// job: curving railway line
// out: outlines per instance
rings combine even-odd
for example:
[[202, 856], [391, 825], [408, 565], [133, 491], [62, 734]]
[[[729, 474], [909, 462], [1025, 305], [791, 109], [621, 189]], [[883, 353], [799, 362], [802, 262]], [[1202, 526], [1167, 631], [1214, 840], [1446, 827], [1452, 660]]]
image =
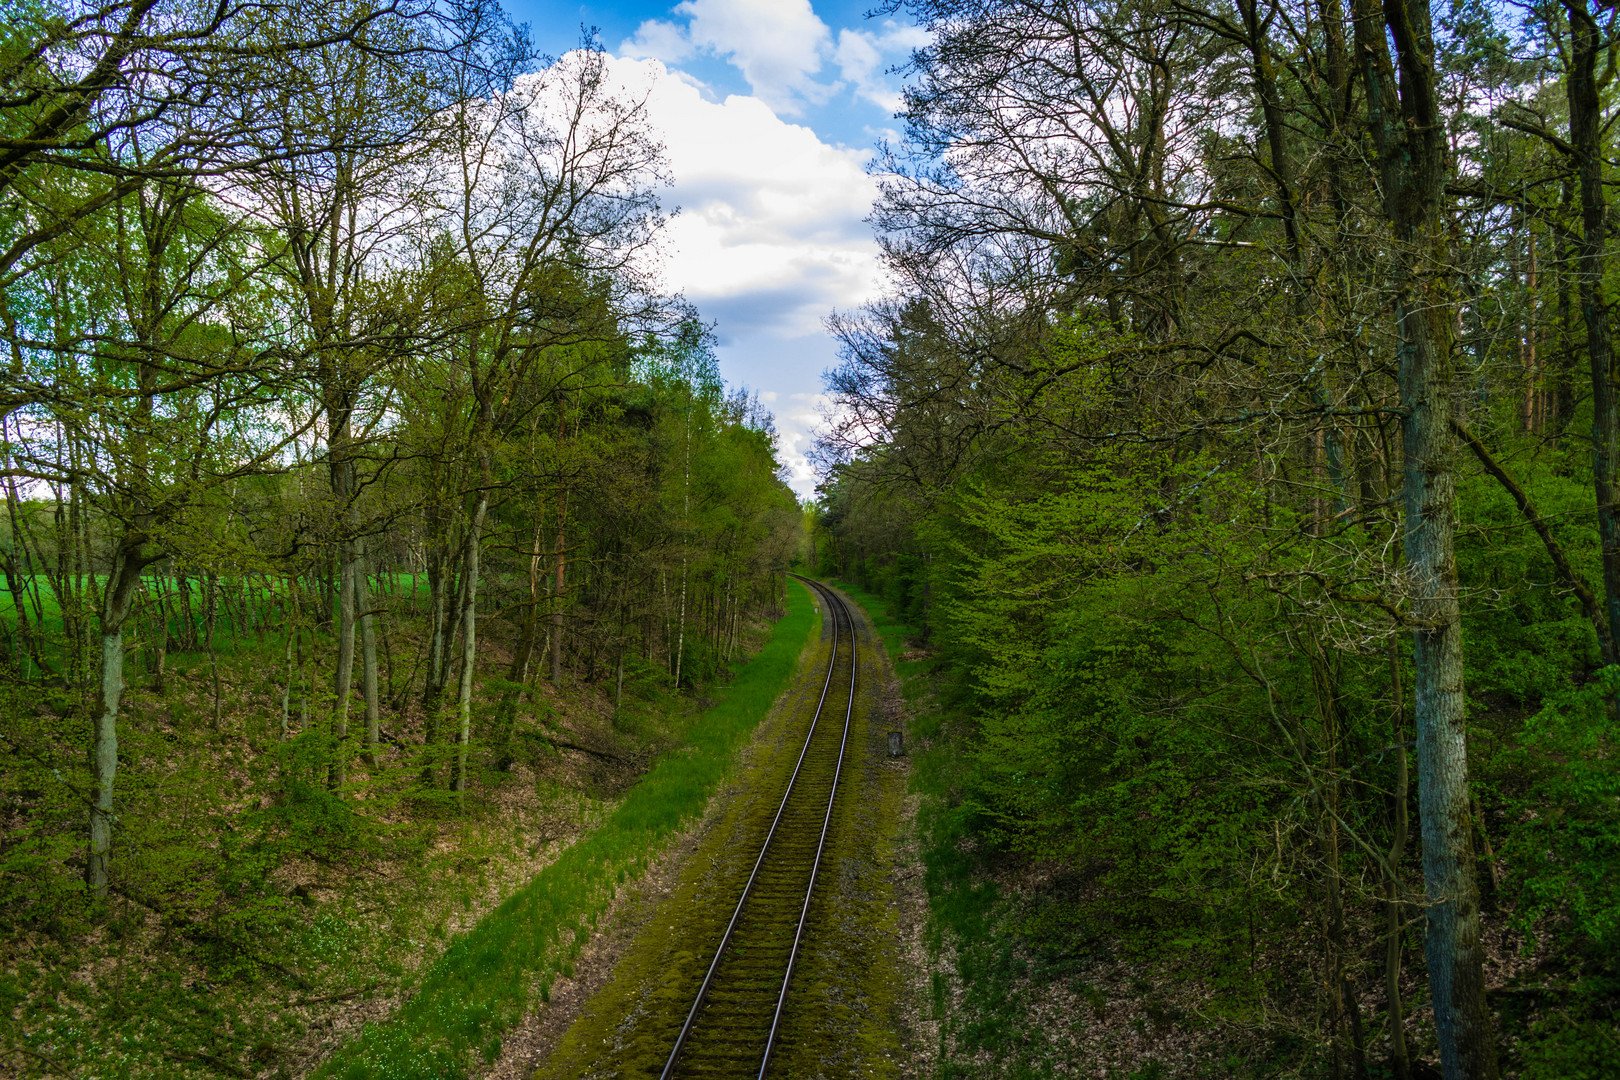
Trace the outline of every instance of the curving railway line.
[[832, 652], [814, 718], [779, 805], [732, 912], [659, 1075], [662, 1080], [690, 1077], [765, 1077], [781, 1034], [785, 1010], [790, 999], [795, 966], [801, 954], [834, 813], [856, 699], [858, 668], [854, 621], [840, 596], [814, 581], [799, 579], [819, 593], [833, 626]]

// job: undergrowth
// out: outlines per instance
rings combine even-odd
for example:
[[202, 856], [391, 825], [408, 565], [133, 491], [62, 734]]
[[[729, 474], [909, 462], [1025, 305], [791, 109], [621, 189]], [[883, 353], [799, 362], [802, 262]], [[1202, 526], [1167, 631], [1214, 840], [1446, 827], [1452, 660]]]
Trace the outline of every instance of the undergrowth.
[[[907, 659], [907, 641], [917, 635], [912, 627], [894, 618], [889, 603], [845, 580], [838, 586], [866, 611], [892, 662], [912, 715], [908, 725], [913, 763], [913, 787], [924, 798], [918, 814], [930, 916], [927, 939], [932, 965], [929, 1012], [941, 1025], [940, 1076], [977, 1075], [977, 1069], [964, 1073], [958, 1059], [985, 1056], [998, 1062], [1005, 1058], [1022, 1035], [1039, 1035], [1018, 1022], [1013, 983], [1020, 967], [1013, 945], [1004, 933], [1011, 910], [996, 883], [978, 872], [978, 860], [963, 847], [968, 835], [955, 792], [950, 713], [934, 700], [918, 708], [930, 694], [932, 678], [941, 674], [931, 657]], [[948, 948], [954, 954], [954, 979], [941, 962]], [[1021, 1066], [1038, 1066], [1027, 1059]]]
[[[1079, 1063], [1107, 1077], [1334, 1075], [1330, 1045], [1305, 1017], [1289, 1015], [1298, 1000], [1291, 985], [1265, 977], [1266, 966], [1283, 973], [1294, 954], [1265, 944], [1268, 927], [1258, 916], [1248, 964], [1207, 914], [1185, 903], [1165, 917], [1148, 889], [1097, 888], [1098, 872], [1081, 857], [1031, 857], [1000, 843], [982, 804], [983, 735], [968, 672], [949, 646], [915, 649], [921, 617], [914, 596], [879, 576], [881, 596], [844, 582], [841, 587], [870, 613], [904, 683], [930, 922], [928, 936], [932, 974], [927, 1011], [940, 1025], [940, 1078], [1063, 1075]], [[1507, 931], [1492, 958], [1502, 973], [1489, 993], [1499, 1027], [1503, 1075], [1528, 1080], [1607, 1080], [1620, 1075], [1620, 1042], [1615, 1033], [1616, 867], [1620, 849], [1609, 702], [1620, 678], [1613, 673], [1541, 698], [1539, 711], [1478, 706], [1471, 747], [1477, 758], [1474, 785], [1497, 843], [1498, 877], [1488, 898], [1490, 920]], [[1408, 1037], [1418, 1050], [1417, 1069], [1429, 1069], [1433, 1043], [1423, 1024], [1422, 964], [1408, 958]], [[1363, 993], [1370, 1077], [1389, 1076], [1380, 1037], [1385, 1025], [1378, 989]], [[1382, 973], [1367, 964], [1355, 972], [1364, 989]], [[1273, 941], [1291, 936], [1283, 918], [1271, 918]], [[1291, 937], [1307, 940], [1313, 924], [1301, 918]]]
[[[917, 818], [929, 915], [925, 938], [931, 967], [925, 1014], [939, 1024], [939, 1080], [1006, 1078], [1013, 1080], [1068, 1074], [1075, 1064], [1074, 1041], [1090, 1025], [1114, 1024], [1131, 1031], [1148, 1031], [1186, 1018], [1177, 1005], [1138, 978], [1134, 991], [1141, 1000], [1110, 1013], [1109, 993], [1089, 980], [1079, 954], [1094, 951], [1096, 935], [1076, 934], [1068, 907], [1040, 887], [1024, 895], [1006, 887], [1005, 878], [1020, 867], [988, 850], [967, 791], [972, 778], [961, 748], [972, 738], [971, 710], [963, 704], [952, 667], [936, 653], [910, 648], [921, 636], [915, 627], [895, 616], [905, 598], [879, 596], [845, 580], [839, 586], [865, 609], [894, 664], [907, 706], [913, 789], [921, 797]], [[1147, 1055], [1125, 1068], [1098, 1061], [1111, 1079], [1136, 1080], [1168, 1075], [1159, 1059]], [[1238, 1058], [1226, 1060], [1227, 1075], [1248, 1075]]]

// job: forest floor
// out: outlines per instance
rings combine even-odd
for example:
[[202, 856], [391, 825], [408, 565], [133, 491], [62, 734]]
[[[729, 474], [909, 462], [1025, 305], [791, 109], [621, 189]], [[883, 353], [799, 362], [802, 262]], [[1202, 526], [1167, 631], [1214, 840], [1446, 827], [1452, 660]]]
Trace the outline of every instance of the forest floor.
[[[43, 759], [0, 778], [0, 865], [6, 871], [0, 946], [0, 1074], [24, 1077], [253, 1077], [276, 1080], [307, 1076], [364, 1029], [375, 1028], [414, 997], [457, 942], [579, 843], [602, 828], [641, 778], [681, 749], [723, 687], [676, 696], [644, 676], [634, 681], [618, 714], [601, 686], [565, 677], [560, 688], [543, 682], [520, 716], [508, 767], [476, 769], [465, 800], [414, 783], [420, 717], [385, 721], [385, 754], [373, 770], [356, 760], [345, 800], [331, 796], [296, 744], [275, 741], [280, 649], [220, 655], [218, 680], [206, 656], [172, 656], [160, 690], [149, 672], [130, 671], [121, 741], [120, 833], [113, 893], [102, 911], [89, 911], [73, 878], [82, 845], [73, 808], [47, 815], [51, 764]], [[70, 704], [12, 702], [5, 734], [15, 754], [45, 742], [40, 729], [74, 723]], [[498, 671], [507, 660], [496, 632], [483, 663]], [[753, 653], [773, 630], [761, 623], [748, 630]], [[408, 656], [412, 642], [401, 632], [392, 646]], [[633, 879], [640, 864], [617, 870]]]

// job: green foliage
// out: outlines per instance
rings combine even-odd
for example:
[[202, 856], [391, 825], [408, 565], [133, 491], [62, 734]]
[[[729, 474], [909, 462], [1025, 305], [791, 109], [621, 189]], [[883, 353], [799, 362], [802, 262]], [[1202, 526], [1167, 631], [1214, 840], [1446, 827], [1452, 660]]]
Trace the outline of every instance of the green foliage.
[[[1476, 696], [1499, 695], [1524, 708], [1568, 687], [1571, 672], [1595, 668], [1601, 663], [1595, 632], [1572, 596], [1554, 586], [1554, 570], [1544, 548], [1524, 526], [1517, 506], [1491, 477], [1472, 476], [1459, 489], [1460, 512], [1470, 524], [1459, 533], [1457, 548], [1459, 573], [1475, 593], [1467, 608], [1469, 691]], [[1599, 580], [1595, 516], [1589, 513], [1590, 489], [1551, 471], [1533, 474], [1526, 484], [1540, 511], [1555, 523], [1558, 538], [1588, 580]]]
[[305, 733], [276, 746], [276, 770], [266, 782], [268, 807], [245, 814], [241, 826], [251, 834], [260, 849], [276, 848], [285, 853], [305, 853], [325, 861], [379, 854], [381, 833], [376, 818], [357, 812], [351, 802], [329, 788], [322, 773], [332, 750], [317, 733]]
[[[1135, 760], [1121, 762], [1121, 779], [1076, 813], [1085, 828], [1076, 839], [1017, 809], [1046, 799], [1030, 795], [1030, 773], [1043, 751], [1016, 748], [1016, 740], [999, 740], [995, 751], [977, 743], [991, 721], [974, 715], [947, 683], [951, 667], [915, 659], [898, 663], [906, 694], [921, 708], [910, 724], [915, 788], [923, 798], [918, 818], [930, 915], [928, 944], [937, 962], [948, 956], [950, 975], [935, 971], [930, 1018], [941, 1023], [941, 1078], [1050, 1077], [1070, 1058], [1065, 1032], [1033, 1017], [1031, 1006], [1060, 985], [1100, 1009], [1104, 1000], [1084, 977], [1121, 948], [1134, 963], [1153, 958], [1171, 935], [1205, 966], [1221, 947], [1207, 918], [1201, 920], [1181, 904], [1141, 903], [1157, 882], [1161, 901], [1176, 885], [1174, 874], [1159, 874], [1152, 864], [1166, 852], [1184, 851], [1194, 826], [1161, 840], [1151, 838], [1166, 829], [1163, 815], [1141, 809], [1164, 779], [1157, 773], [1133, 788]], [[994, 877], [1012, 849], [1028, 850], [1035, 836], [1066, 842], [1116, 845], [1071, 862], [1076, 869], [1057, 875], [1044, 887], [1021, 894], [1000, 888]], [[892, 655], [898, 656], [913, 633], [876, 594], [845, 586], [869, 614]], [[1232, 1069], [1228, 1075], [1264, 1075], [1280, 1063], [1275, 1060]], [[1254, 987], [1230, 984], [1227, 995], [1249, 1001]], [[1068, 1019], [1079, 1030], [1091, 1021], [1083, 1014]], [[1150, 848], [1139, 858], [1129, 849], [1145, 841]], [[1149, 1062], [1140, 1071], [1157, 1076], [1161, 1067]], [[1167, 802], [1171, 808], [1186, 806], [1184, 797]], [[1016, 762], [997, 760], [1017, 749]], [[1161, 1022], [1178, 1022], [1165, 1011]]]
[[[1592, 1020], [1614, 1010], [1617, 854], [1611, 614], [1620, 602], [1614, 552], [1600, 558], [1615, 470], [1604, 291], [1617, 274], [1599, 226], [1611, 193], [1591, 170], [1571, 181], [1568, 162], [1607, 160], [1603, 18], [1583, 5], [1504, 12], [1478, 0], [1451, 0], [1354, 17], [1356, 47], [1391, 33], [1395, 52], [1347, 76], [1344, 28], [1322, 24], [1326, 50], [1241, 6], [1020, 6], [906, 3], [932, 44], [912, 55], [902, 140], [873, 213], [893, 287], [859, 312], [830, 319], [844, 363], [826, 379], [835, 404], [818, 449], [833, 468], [816, 507], [815, 558], [868, 588], [925, 637], [939, 668], [938, 717], [918, 719], [935, 922], [972, 979], [947, 1025], [947, 1074], [1032, 1075], [1043, 1061], [1018, 1057], [1017, 957], [1056, 968], [1113, 955], [1151, 974], [1133, 994], [1150, 1024], [1167, 1015], [1155, 987], [1198, 969], [1202, 1053], [1157, 1062], [1140, 1043], [1095, 1072], [1321, 1075], [1385, 1074], [1377, 1032], [1404, 1025], [1415, 1057], [1440, 1056], [1449, 1074], [1493, 1040], [1486, 1011], [1501, 1008], [1504, 1074], [1588, 1075], [1602, 1052]], [[1518, 937], [1534, 966], [1486, 994], [1479, 965]], [[1409, 976], [1435, 992], [1427, 1015], [1401, 987]], [[996, 918], [970, 916], [977, 888], [1008, 886], [981, 899]], [[1440, 902], [1461, 905], [1459, 920], [1421, 918]], [[1143, 122], [1128, 132], [1111, 121], [1116, 103]]]
[[1591, 973], [1602, 976], [1620, 989], [1620, 757], [1616, 756], [1614, 703], [1620, 691], [1620, 668], [1605, 668], [1590, 684], [1555, 695], [1521, 727], [1515, 744], [1492, 763], [1491, 774], [1501, 786], [1502, 809], [1511, 824], [1503, 851], [1521, 900], [1516, 916], [1527, 933], [1544, 921], [1558, 933], [1577, 939]]
[[[1196, 456], [1179, 462], [1099, 453], [1079, 468], [1029, 446], [984, 463], [883, 542], [833, 522], [868, 602], [897, 621], [891, 644], [926, 627], [935, 702], [914, 724], [935, 948], [952, 947], [964, 985], [947, 1025], [957, 1061], [982, 1052], [998, 1063], [984, 1075], [1014, 1075], [1053, 1053], [1020, 1042], [1018, 993], [1113, 958], [1167, 973], [1196, 968], [1204, 980], [1204, 1007], [1240, 1041], [1267, 1014], [1280, 1023], [1266, 1054], [1238, 1053], [1237, 1075], [1324, 1068], [1332, 1046], [1291, 1018], [1289, 983], [1302, 928], [1325, 925], [1328, 909], [1322, 850], [1331, 837], [1342, 881], [1378, 882], [1382, 865], [1367, 851], [1388, 845], [1393, 783], [1390, 631], [1379, 615], [1328, 595], [1321, 551], [1304, 542], [1303, 517]], [[1585, 1069], [1590, 1018], [1613, 991], [1620, 873], [1620, 793], [1611, 753], [1613, 676], [1591, 677], [1598, 661], [1595, 633], [1516, 506], [1489, 476], [1463, 482], [1457, 556], [1464, 583], [1475, 780], [1517, 926], [1573, 981], [1564, 1023], [1535, 1012], [1522, 1023], [1524, 1067]], [[1581, 572], [1596, 578], [1595, 538], [1583, 488], [1550, 468], [1525, 481]], [[1342, 891], [1361, 940], [1376, 940], [1379, 892], [1372, 887]], [[1041, 882], [1010, 895], [995, 885], [1009, 873]], [[840, 499], [862, 500], [858, 469], [846, 474]], [[1319, 808], [1324, 783], [1338, 806], [1330, 827]], [[1182, 495], [1143, 490], [1144, 472]], [[1392, 674], [1410, 685], [1404, 658]]]
[[1526, 1080], [1613, 1080], [1620, 1075], [1620, 1038], [1616, 1034], [1612, 1012], [1601, 1002], [1585, 1003], [1592, 1018], [1574, 1020], [1566, 1013], [1557, 1013], [1532, 1027], [1528, 1047], [1523, 1056], [1524, 1067], [1520, 1075]]

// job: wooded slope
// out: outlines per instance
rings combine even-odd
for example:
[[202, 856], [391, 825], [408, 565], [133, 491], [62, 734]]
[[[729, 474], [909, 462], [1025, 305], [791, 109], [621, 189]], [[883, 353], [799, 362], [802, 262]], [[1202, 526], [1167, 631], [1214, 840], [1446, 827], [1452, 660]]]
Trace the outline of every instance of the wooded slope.
[[[1061, 958], [1115, 949], [1198, 981], [1210, 1023], [1231, 1025], [1234, 1072], [1410, 1076], [1433, 1063], [1449, 1077], [1612, 1075], [1620, 839], [1613, 749], [1620, 591], [1615, 475], [1620, 439], [1610, 305], [1612, 14], [1577, 2], [1505, 8], [1469, 3], [1091, 3], [1072, 0], [921, 0], [896, 5], [932, 35], [908, 67], [905, 143], [892, 149], [875, 219], [893, 284], [886, 299], [830, 320], [846, 359], [828, 382], [842, 409], [822, 445], [829, 472], [817, 523], [822, 565], [879, 588], [933, 647], [948, 679], [938, 858], [1030, 882], [1004, 940]], [[966, 1050], [993, 1048], [1013, 1076], [1020, 1042], [968, 1024]]]
[[[798, 548], [802, 513], [780, 476], [770, 414], [722, 383], [702, 318], [657, 283], [667, 166], [641, 97], [608, 81], [595, 43], [552, 61], [491, 3], [277, 1], [240, 7], [146, 0], [89, 5], [8, 3], [0, 41], [0, 325], [7, 359], [0, 397], [0, 572], [0, 921], [8, 947], [0, 980], [6, 1059], [36, 1071], [89, 1069], [143, 998], [166, 1018], [120, 1068], [243, 1069], [243, 1038], [263, 1038], [253, 1068], [292, 1067], [274, 1017], [260, 1030], [232, 1005], [209, 1025], [210, 984], [236, 1004], [284, 981], [306, 1005], [358, 996], [324, 980], [378, 961], [351, 941], [353, 873], [377, 872], [379, 904], [438, 903], [401, 883], [461, 843], [469, 875], [504, 837], [500, 878], [580, 828], [685, 730], [692, 694], [722, 677], [781, 605], [782, 570]], [[387, 955], [368, 987], [421, 958]], [[579, 806], [551, 815], [552, 790], [582, 794]]]

